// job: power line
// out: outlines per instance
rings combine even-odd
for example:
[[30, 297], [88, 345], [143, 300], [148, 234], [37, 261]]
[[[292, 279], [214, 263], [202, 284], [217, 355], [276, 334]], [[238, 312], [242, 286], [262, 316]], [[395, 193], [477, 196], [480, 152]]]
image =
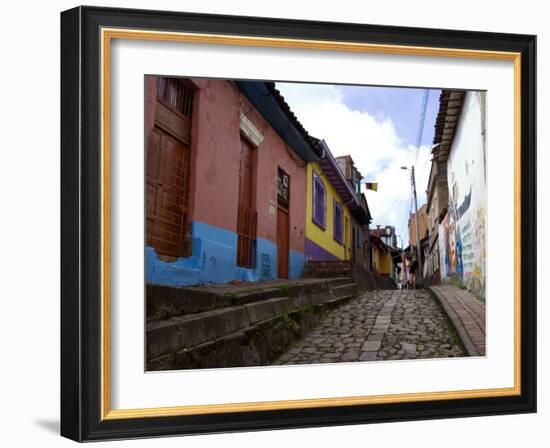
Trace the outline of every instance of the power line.
[[[421, 107], [419, 124], [417, 132], [415, 161], [414, 166], [417, 166], [420, 148], [422, 141], [424, 127], [428, 102], [430, 93], [430, 89], [424, 89]], [[400, 229], [401, 233], [404, 228], [406, 220], [410, 218], [412, 211], [412, 200], [413, 196], [412, 191], [412, 183], [409, 192], [409, 210], [407, 215], [403, 216], [400, 222]], [[378, 221], [387, 214], [394, 209], [396, 204], [406, 199], [398, 196], [393, 202], [382, 214], [378, 215], [377, 220]], [[422, 175], [427, 164], [428, 156], [423, 167], [422, 171]]]
[[[424, 127], [430, 90], [426, 89], [424, 92], [422, 103], [419, 126], [417, 133], [416, 148], [415, 166], [417, 173], [419, 172], [417, 164], [418, 164], [418, 160], [420, 148], [422, 141]], [[431, 159], [430, 154], [428, 154], [425, 161], [419, 176], [418, 175], [418, 180], [422, 180], [425, 171], [429, 160]]]
[[427, 107], [430, 91], [429, 89], [425, 89], [424, 92], [422, 102], [420, 118], [418, 130], [417, 131], [416, 148], [415, 167], [418, 160], [419, 151], [422, 141], [424, 127]]

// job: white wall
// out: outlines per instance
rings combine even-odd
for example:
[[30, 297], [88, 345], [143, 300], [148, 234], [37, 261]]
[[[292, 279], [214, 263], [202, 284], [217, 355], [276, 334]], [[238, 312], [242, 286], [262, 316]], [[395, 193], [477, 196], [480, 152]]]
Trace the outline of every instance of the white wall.
[[[486, 137], [485, 120], [485, 92], [467, 92], [464, 98], [463, 106], [447, 162], [447, 181], [449, 196], [448, 213], [439, 228], [440, 261], [443, 282], [452, 277], [481, 297], [485, 297], [486, 265], [487, 188], [486, 173], [486, 152], [485, 141]], [[499, 132], [496, 128], [492, 132]]]
[[[59, 404], [59, 130], [59, 11], [74, 6], [76, 2], [59, 0], [48, 2], [4, 2], [2, 10], [2, 69], [0, 73], [2, 90], [0, 95], [2, 132], [0, 172], [2, 214], [0, 229], [2, 234], [0, 339], [2, 343], [0, 395], [2, 427], [0, 438], [3, 446], [75, 446], [57, 435]], [[550, 120], [548, 90], [544, 81], [549, 77], [548, 64], [550, 60], [548, 18], [543, 2], [525, 0], [521, 2], [484, 2], [469, 0], [447, 5], [437, 0], [424, 1], [358, 2], [351, 0], [332, 2], [281, 0], [274, 2], [251, 0], [183, 2], [178, 0], [134, 1], [87, 0], [87, 4], [233, 14], [415, 26], [538, 34], [539, 123], [538, 144], [540, 149], [549, 146], [545, 127]], [[539, 376], [541, 383], [538, 415], [509, 416], [353, 426], [330, 428], [147, 440], [93, 445], [99, 447], [137, 446], [236, 447], [354, 446], [489, 447], [544, 446], [548, 444], [549, 403], [550, 398], [547, 387], [549, 331], [540, 325], [541, 319], [549, 320], [548, 307], [543, 307], [543, 279], [550, 276], [547, 265], [545, 276], [539, 262], [539, 335]], [[550, 162], [548, 152], [539, 152], [539, 201], [549, 193], [550, 177], [540, 168]], [[548, 226], [548, 203], [544, 209], [539, 209], [539, 230]], [[549, 238], [541, 232], [539, 242], [539, 254], [550, 251]], [[29, 110], [37, 113], [31, 127], [22, 117], [29, 116]], [[542, 358], [542, 343], [547, 356]]]

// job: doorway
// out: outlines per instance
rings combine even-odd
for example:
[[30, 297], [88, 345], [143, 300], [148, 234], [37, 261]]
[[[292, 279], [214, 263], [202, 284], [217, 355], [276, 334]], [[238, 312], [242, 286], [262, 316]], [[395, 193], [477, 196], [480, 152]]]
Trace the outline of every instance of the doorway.
[[241, 138], [241, 145], [239, 175], [239, 188], [238, 207], [237, 230], [238, 237], [237, 244], [237, 265], [246, 268], [254, 268], [256, 264], [256, 246], [257, 224], [257, 213], [254, 208], [254, 203], [253, 196], [254, 192], [253, 188], [255, 172], [255, 163], [252, 145], [243, 138]]
[[189, 257], [191, 249], [187, 226], [188, 217], [187, 200], [189, 185], [189, 171], [192, 105], [193, 101], [193, 91], [176, 78], [157, 78], [154, 126], [147, 139], [146, 158], [146, 244], [153, 247], [158, 254], [173, 257]]
[[289, 278], [289, 222], [290, 176], [284, 170], [279, 167], [277, 178], [277, 195], [278, 199], [277, 210], [277, 273], [279, 278]]

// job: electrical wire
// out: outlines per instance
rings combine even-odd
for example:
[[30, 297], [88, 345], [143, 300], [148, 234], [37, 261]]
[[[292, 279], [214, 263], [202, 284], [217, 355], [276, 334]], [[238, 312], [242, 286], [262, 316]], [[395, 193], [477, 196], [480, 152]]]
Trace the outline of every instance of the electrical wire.
[[429, 89], [425, 89], [423, 95], [419, 124], [417, 132], [416, 147], [415, 168], [418, 161], [419, 151], [422, 141], [424, 127], [428, 102], [430, 91]]

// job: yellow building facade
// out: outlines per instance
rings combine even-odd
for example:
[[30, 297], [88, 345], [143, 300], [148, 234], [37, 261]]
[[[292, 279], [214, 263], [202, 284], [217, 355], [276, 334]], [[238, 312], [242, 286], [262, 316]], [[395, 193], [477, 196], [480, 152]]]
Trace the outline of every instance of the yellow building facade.
[[350, 215], [349, 210], [326, 175], [321, 168], [318, 163], [308, 163], [307, 168], [307, 185], [306, 218], [305, 251], [306, 259], [315, 261], [350, 260]]
[[390, 250], [374, 245], [372, 250], [373, 262], [373, 267], [374, 271], [382, 276], [386, 277], [391, 275], [393, 268], [393, 262]]

